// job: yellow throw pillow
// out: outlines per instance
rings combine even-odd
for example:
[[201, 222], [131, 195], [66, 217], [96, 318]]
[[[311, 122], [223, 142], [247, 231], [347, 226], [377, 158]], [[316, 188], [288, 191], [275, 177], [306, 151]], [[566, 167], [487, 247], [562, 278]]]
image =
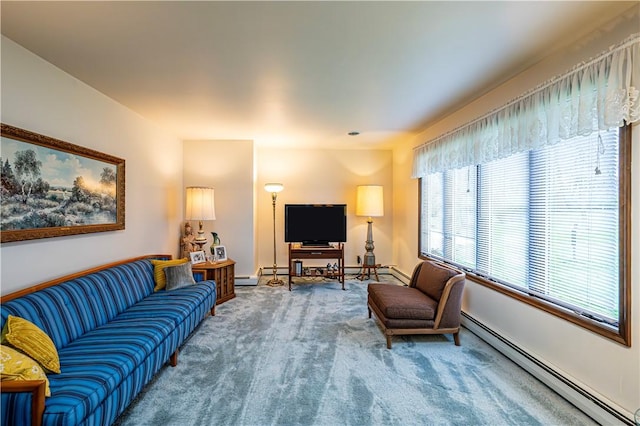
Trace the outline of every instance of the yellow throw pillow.
[[49, 382], [45, 373], [39, 364], [27, 356], [7, 346], [0, 345], [0, 381], [32, 380], [45, 380], [45, 396], [50, 396]]
[[34, 324], [29, 321], [22, 318], [9, 315], [2, 332], [1, 344], [7, 344], [24, 353], [40, 364], [42, 367], [51, 372], [60, 373], [60, 365], [57, 350], [49, 336]]
[[174, 266], [186, 263], [190, 260], [183, 258], [182, 259], [168, 260], [158, 260], [154, 259], [150, 261], [154, 266], [154, 276], [155, 284], [154, 291], [158, 291], [164, 289], [166, 286], [166, 278], [165, 273], [163, 269], [169, 266]]

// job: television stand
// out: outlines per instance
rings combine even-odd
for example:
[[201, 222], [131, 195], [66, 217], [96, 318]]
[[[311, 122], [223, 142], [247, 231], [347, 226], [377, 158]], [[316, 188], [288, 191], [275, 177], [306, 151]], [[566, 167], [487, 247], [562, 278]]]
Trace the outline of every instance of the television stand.
[[[338, 279], [342, 285], [342, 290], [345, 290], [344, 279], [344, 246], [342, 242], [336, 245], [318, 246], [306, 246], [295, 243], [289, 243], [289, 270], [288, 279], [289, 291], [291, 291], [292, 277], [320, 277]], [[294, 265], [294, 261], [304, 259], [328, 259], [337, 260], [338, 270], [329, 272], [326, 267], [317, 267], [310, 269], [308, 275], [303, 272], [297, 274]]]

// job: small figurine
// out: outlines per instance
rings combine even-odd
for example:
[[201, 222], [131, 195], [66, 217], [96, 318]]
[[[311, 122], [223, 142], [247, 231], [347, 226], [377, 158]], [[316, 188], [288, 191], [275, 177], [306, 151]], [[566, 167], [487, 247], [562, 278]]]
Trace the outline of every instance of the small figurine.
[[187, 221], [184, 226], [184, 235], [181, 241], [181, 256], [184, 258], [189, 258], [190, 254], [188, 253], [195, 251], [196, 249], [194, 242], [195, 237], [192, 232], [191, 224]]

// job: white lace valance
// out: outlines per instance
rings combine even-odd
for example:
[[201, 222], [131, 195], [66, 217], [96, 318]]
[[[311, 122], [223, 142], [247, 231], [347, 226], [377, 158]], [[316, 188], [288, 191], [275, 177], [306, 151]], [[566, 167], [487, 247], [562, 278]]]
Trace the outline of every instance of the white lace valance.
[[459, 128], [414, 148], [413, 170], [412, 177], [416, 178], [443, 171], [488, 162], [520, 152], [537, 148], [579, 135], [586, 135], [598, 130], [604, 130], [640, 120], [640, 107], [638, 103], [640, 80], [640, 33], [634, 35], [588, 62], [579, 64], [568, 72], [549, 81], [498, 109]]

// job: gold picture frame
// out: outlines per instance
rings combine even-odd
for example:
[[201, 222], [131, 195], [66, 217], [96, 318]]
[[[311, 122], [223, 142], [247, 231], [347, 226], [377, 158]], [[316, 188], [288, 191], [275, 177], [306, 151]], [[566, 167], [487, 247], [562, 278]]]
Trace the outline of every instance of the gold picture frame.
[[0, 234], [1, 243], [90, 233], [121, 230], [125, 229], [125, 160], [120, 158], [2, 123], [1, 128], [1, 161], [2, 195], [1, 199]]

